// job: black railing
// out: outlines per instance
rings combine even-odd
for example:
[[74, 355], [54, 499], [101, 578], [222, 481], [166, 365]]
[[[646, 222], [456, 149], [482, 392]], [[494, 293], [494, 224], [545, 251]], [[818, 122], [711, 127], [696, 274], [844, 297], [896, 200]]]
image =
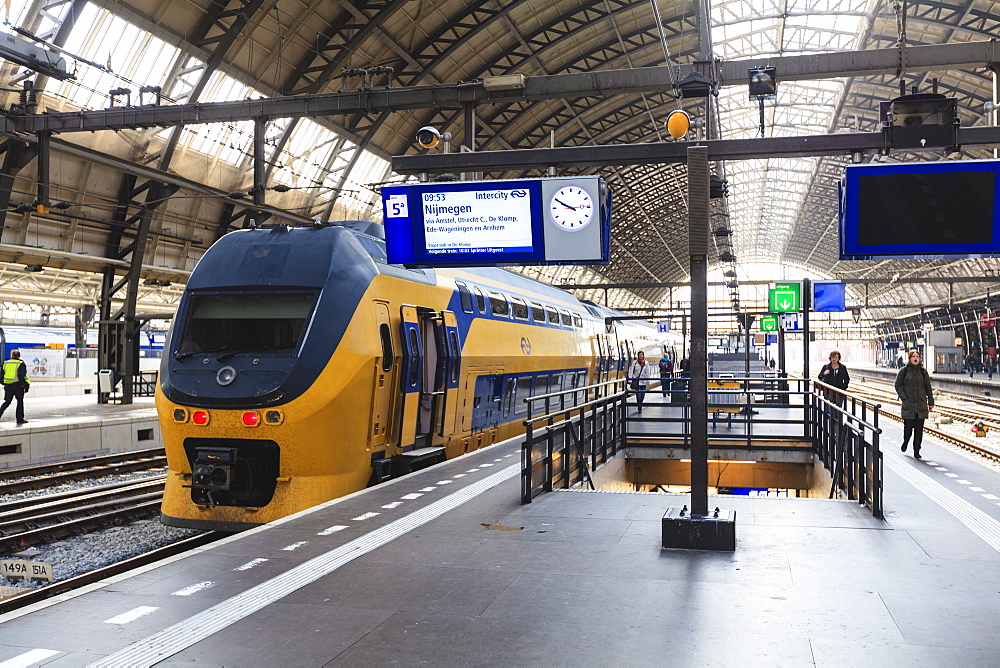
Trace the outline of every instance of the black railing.
[[[833, 479], [830, 497], [839, 489], [845, 497], [869, 507], [875, 517], [883, 518], [883, 459], [879, 448], [878, 405], [843, 391], [840, 402], [828, 399], [826, 393], [835, 389], [820, 382], [794, 378], [728, 375], [709, 379], [709, 438], [715, 447], [738, 448], [747, 452], [808, 449], [823, 463]], [[691, 448], [691, 418], [689, 378], [668, 378], [668, 388], [627, 389], [625, 379], [528, 398], [529, 413], [522, 453], [522, 503], [528, 503], [542, 492], [589, 482], [593, 486], [591, 473], [623, 448]], [[645, 414], [638, 413], [638, 395], [645, 395]]]
[[817, 456], [831, 474], [833, 481], [830, 492], [831, 499], [838, 488], [846, 497], [869, 507], [876, 518], [883, 518], [883, 456], [879, 444], [881, 430], [878, 425], [880, 403], [876, 404], [818, 381], [813, 381], [809, 404], [810, 414], [805, 423], [812, 427], [811, 436], [815, 445]]
[[558, 487], [568, 488], [586, 481], [593, 488], [592, 472], [616, 455], [622, 441], [626, 398], [623, 378], [583, 387], [527, 398], [529, 419], [525, 421], [526, 437], [522, 447], [522, 482], [521, 503], [530, 503], [535, 496]]
[[[811, 440], [808, 428], [804, 423], [809, 415], [805, 410], [808, 381], [778, 377], [772, 372], [747, 377], [730, 374], [708, 377], [709, 439], [723, 439], [730, 445], [743, 447], [749, 450], [802, 449], [801, 442]], [[666, 378], [666, 387], [654, 387], [631, 392], [627, 405], [629, 409], [638, 408], [638, 396], [644, 392], [647, 410], [642, 414], [632, 410], [627, 410], [625, 444], [630, 447], [661, 447], [665, 442], [675, 447], [689, 448], [691, 443], [691, 415], [689, 379], [685, 377]], [[754, 445], [760, 441], [768, 441], [766, 446]], [[789, 442], [789, 446], [781, 446], [780, 442]]]

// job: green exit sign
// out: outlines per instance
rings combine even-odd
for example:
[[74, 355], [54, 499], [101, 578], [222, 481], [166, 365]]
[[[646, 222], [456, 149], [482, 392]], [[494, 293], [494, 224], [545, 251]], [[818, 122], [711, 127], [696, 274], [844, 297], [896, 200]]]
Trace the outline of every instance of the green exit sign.
[[759, 321], [760, 331], [767, 332], [778, 331], [778, 317], [771, 315], [765, 315], [760, 317]]
[[769, 291], [769, 311], [776, 313], [800, 312], [802, 304], [802, 282], [796, 282], [776, 283]]

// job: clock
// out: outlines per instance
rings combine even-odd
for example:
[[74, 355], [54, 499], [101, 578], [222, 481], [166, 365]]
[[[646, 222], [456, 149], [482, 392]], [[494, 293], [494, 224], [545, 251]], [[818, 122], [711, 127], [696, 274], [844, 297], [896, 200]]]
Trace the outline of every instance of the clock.
[[550, 214], [554, 223], [559, 227], [568, 231], [578, 231], [586, 227], [592, 220], [594, 211], [593, 202], [589, 193], [579, 186], [569, 185], [561, 188], [554, 193], [550, 200]]

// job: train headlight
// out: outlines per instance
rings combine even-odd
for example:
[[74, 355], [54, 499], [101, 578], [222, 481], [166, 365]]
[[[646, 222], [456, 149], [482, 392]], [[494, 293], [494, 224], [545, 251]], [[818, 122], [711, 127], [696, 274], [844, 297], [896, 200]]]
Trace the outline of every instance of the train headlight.
[[261, 417], [259, 413], [255, 411], [248, 411], [243, 414], [242, 419], [243, 423], [247, 426], [252, 427], [257, 427], [260, 423]]
[[192, 415], [191, 419], [194, 424], [203, 426], [208, 424], [210, 420], [209, 414], [205, 411], [195, 411]]
[[188, 413], [186, 409], [180, 408], [176, 408], [173, 412], [173, 417], [175, 421], [182, 423], [186, 422], [188, 419]]
[[225, 366], [218, 370], [216, 377], [217, 383], [222, 386], [226, 386], [232, 383], [237, 378], [237, 372], [232, 366]]
[[277, 425], [283, 423], [283, 415], [281, 411], [275, 410], [268, 410], [265, 414], [265, 420], [267, 424], [273, 425]]

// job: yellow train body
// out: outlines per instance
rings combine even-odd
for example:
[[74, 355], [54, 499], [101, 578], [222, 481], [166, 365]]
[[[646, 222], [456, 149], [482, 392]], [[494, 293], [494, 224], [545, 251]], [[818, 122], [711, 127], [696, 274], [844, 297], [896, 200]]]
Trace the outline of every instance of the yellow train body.
[[[163, 375], [168, 376], [155, 397], [170, 468], [161, 513], [165, 524], [233, 531], [269, 522], [361, 489], [370, 484], [448, 458], [452, 458], [523, 433], [523, 388], [534, 393], [586, 383], [622, 374], [625, 362], [638, 348], [660, 353], [660, 340], [646, 328], [606, 326], [600, 307], [584, 305], [572, 296], [502, 270], [436, 271], [432, 280], [412, 281], [402, 271], [375, 273], [345, 318], [343, 331], [328, 351], [307, 356], [304, 351], [322, 349], [301, 344], [292, 374], [308, 371], [313, 379], [301, 392], [270, 391], [258, 405], [245, 396], [227, 406], [225, 388], [211, 386], [211, 371], [220, 384], [229, 378], [224, 366], [231, 359], [233, 376], [249, 377], [267, 362], [266, 353], [179, 353], [176, 331], [165, 353]], [[528, 319], [498, 315], [499, 296], [529, 304]], [[197, 373], [206, 379], [188, 386], [210, 388], [214, 395], [203, 400], [176, 389]], [[269, 485], [273, 492], [249, 491], [239, 498], [238, 486]], [[302, 337], [309, 343], [321, 314], [318, 309]], [[543, 307], [546, 322], [537, 322], [537, 307]], [[549, 310], [559, 313], [559, 325], [552, 324]], [[247, 461], [240, 462], [241, 452], [252, 452]], [[182, 304], [179, 327], [185, 327]]]

